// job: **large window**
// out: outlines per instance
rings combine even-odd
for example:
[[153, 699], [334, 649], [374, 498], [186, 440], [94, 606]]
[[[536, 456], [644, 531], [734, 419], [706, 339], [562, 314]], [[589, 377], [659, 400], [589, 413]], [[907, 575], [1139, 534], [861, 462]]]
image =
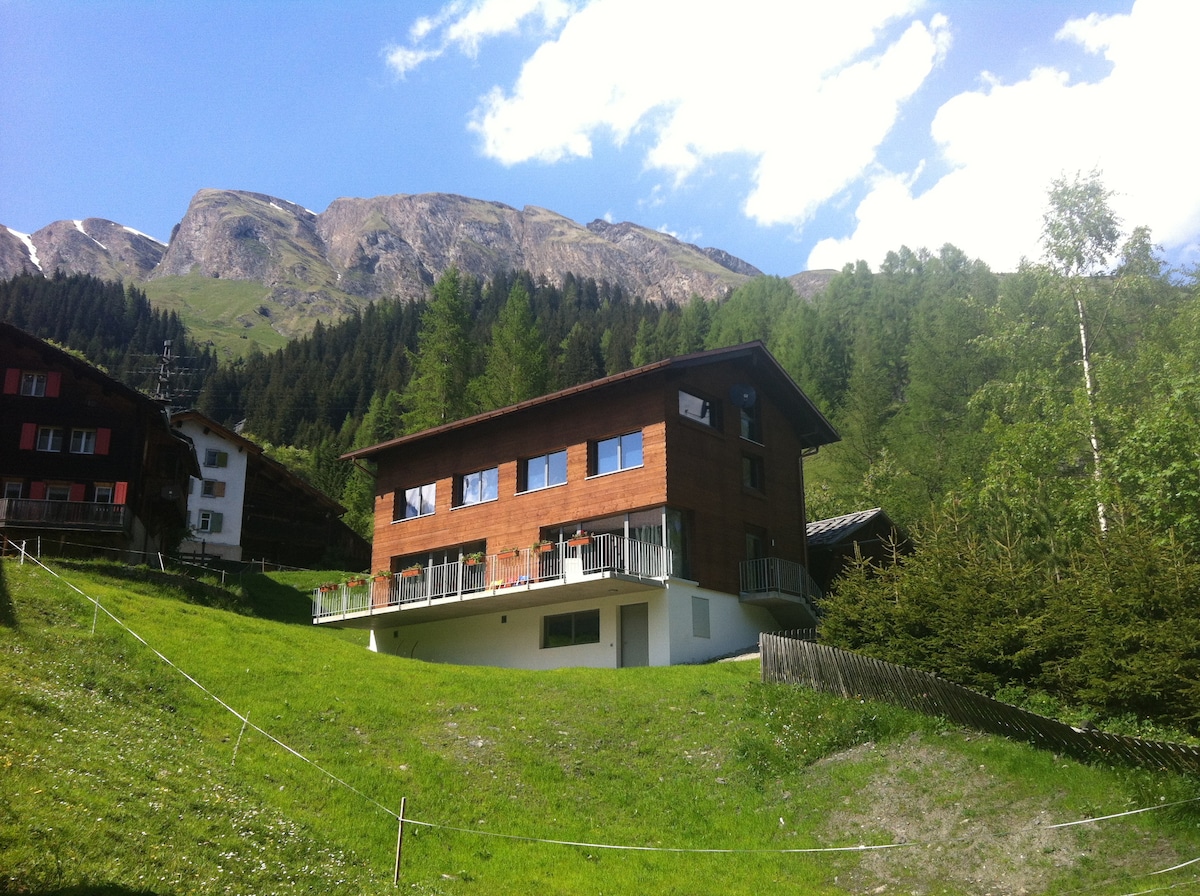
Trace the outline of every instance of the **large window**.
[[719, 404], [699, 397], [681, 389], [678, 394], [679, 402], [679, 413], [681, 417], [716, 429], [721, 429]]
[[226, 483], [218, 480], [204, 479], [201, 485], [201, 494], [205, 497], [212, 497], [217, 498], [225, 496]]
[[594, 443], [593, 452], [592, 475], [600, 475], [641, 466], [643, 462], [643, 444], [641, 430]]
[[532, 491], [562, 484], [567, 481], [567, 452], [562, 450], [556, 452], [527, 459], [521, 462], [519, 470], [520, 478], [518, 485], [518, 491]]
[[51, 452], [60, 452], [63, 446], [64, 432], [62, 428], [58, 427], [49, 427], [44, 426], [38, 427], [36, 447], [38, 451]]
[[596, 643], [600, 641], [600, 621], [598, 609], [543, 617], [543, 627], [542, 648], [549, 648]]
[[467, 506], [497, 500], [498, 496], [498, 468], [493, 468], [468, 474], [458, 477], [455, 506]]
[[404, 490], [404, 502], [401, 513], [398, 518], [411, 519], [433, 514], [435, 509], [436, 495], [436, 483], [430, 483], [423, 485], [409, 488]]

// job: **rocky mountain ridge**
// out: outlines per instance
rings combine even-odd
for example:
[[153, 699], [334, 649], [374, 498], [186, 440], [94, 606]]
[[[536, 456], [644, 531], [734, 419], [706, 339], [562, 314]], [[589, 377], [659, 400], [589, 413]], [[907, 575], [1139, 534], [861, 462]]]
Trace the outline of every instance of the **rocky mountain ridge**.
[[433, 281], [451, 265], [485, 279], [499, 270], [520, 269], [556, 283], [567, 272], [620, 285], [627, 294], [658, 302], [686, 302], [694, 295], [715, 300], [761, 271], [720, 249], [704, 249], [639, 225], [598, 220], [584, 226], [546, 209], [528, 206], [523, 209], [446, 193], [336, 199], [324, 212], [315, 213], [289, 201], [255, 192], [203, 189], [195, 195], [167, 245], [114, 222], [96, 218], [55, 222], [27, 236], [0, 225], [0, 277], [26, 272], [79, 273], [143, 283], [171, 278], [210, 278], [261, 283], [264, 293], [258, 313], [292, 332], [307, 330], [317, 319], [335, 317], [385, 295], [413, 301], [426, 295]]

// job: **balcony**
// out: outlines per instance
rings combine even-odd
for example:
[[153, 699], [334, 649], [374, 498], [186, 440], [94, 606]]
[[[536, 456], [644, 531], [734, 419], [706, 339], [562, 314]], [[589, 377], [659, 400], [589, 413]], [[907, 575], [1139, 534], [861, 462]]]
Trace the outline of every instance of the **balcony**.
[[40, 529], [56, 529], [122, 532], [128, 530], [130, 518], [129, 508], [125, 505], [52, 500], [2, 498], [0, 502], [0, 527]]
[[615, 535], [593, 535], [586, 544], [572, 545], [565, 541], [546, 545], [544, 550], [531, 548], [490, 555], [474, 565], [464, 560], [428, 565], [355, 586], [343, 585], [313, 591], [313, 618], [315, 623], [336, 623], [348, 627], [369, 628], [379, 616], [389, 615], [388, 624], [397, 625], [509, 610], [661, 587], [671, 573], [671, 552], [665, 547]]
[[777, 558], [763, 558], [741, 562], [739, 599], [744, 603], [765, 606], [785, 628], [809, 628], [817, 625], [816, 601], [822, 596], [822, 591], [801, 563]]

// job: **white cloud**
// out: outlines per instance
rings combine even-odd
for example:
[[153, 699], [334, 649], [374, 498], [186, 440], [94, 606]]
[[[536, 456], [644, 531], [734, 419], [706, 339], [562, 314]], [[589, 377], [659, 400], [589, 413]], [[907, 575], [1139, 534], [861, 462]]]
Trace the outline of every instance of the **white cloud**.
[[409, 45], [388, 47], [384, 56], [396, 74], [403, 76], [425, 62], [439, 57], [452, 48], [474, 58], [482, 41], [500, 36], [518, 33], [524, 21], [538, 19], [543, 29], [554, 29], [571, 11], [571, 5], [565, 0], [478, 0], [470, 4], [456, 0], [441, 8], [435, 15], [419, 17], [409, 29]]
[[1050, 67], [1035, 68], [1024, 80], [1004, 86], [993, 79], [981, 89], [957, 95], [942, 105], [930, 127], [943, 160], [953, 169], [924, 192], [916, 193], [904, 175], [886, 174], [872, 183], [856, 210], [855, 231], [847, 238], [821, 240], [809, 257], [809, 267], [837, 267], [858, 257], [876, 263], [899, 244], [936, 248], [949, 241], [1000, 270], [1013, 270], [1021, 257], [1040, 258], [1038, 242], [1047, 189], [1056, 176], [1099, 169], [1108, 188], [1116, 192], [1111, 203], [1128, 228], [1148, 223], [1156, 241], [1176, 250], [1195, 238], [1200, 228], [1200, 169], [1194, 164], [1188, 140], [1181, 139], [1174, 124], [1200, 83], [1191, 45], [1200, 28], [1200, 5], [1162, 0], [1139, 0], [1128, 15], [1092, 16], [1067, 22], [1056, 36], [1102, 56], [1112, 65], [1107, 75], [1093, 82], [1072, 82], [1067, 74]]
[[648, 144], [643, 164], [662, 172], [677, 185], [697, 173], [708, 159], [731, 154], [745, 156], [754, 168], [753, 184], [745, 200], [745, 213], [761, 224], [800, 223], [871, 165], [877, 148], [894, 125], [900, 106], [922, 83], [947, 50], [950, 35], [944, 16], [934, 16], [928, 24], [911, 20], [897, 37], [890, 37], [890, 27], [912, 17], [915, 0], [888, 0], [815, 8], [766, 0], [746, 0], [729, 15], [699, 15], [688, 0], [596, 0], [567, 19], [557, 38], [543, 43], [525, 64], [511, 92], [496, 87], [482, 99], [472, 126], [482, 137], [484, 154], [505, 164], [591, 156], [594, 139], [607, 138], [622, 147], [636, 135]]

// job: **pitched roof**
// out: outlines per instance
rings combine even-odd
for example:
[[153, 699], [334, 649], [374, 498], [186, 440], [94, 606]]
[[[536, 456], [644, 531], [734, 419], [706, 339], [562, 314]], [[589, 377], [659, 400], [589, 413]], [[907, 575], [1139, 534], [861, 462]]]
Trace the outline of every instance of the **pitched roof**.
[[530, 408], [551, 404], [618, 384], [664, 371], [738, 360], [763, 365], [764, 376], [781, 388], [787, 397], [797, 405], [798, 415], [793, 419], [806, 425], [805, 439], [810, 448], [838, 441], [840, 437], [829, 422], [759, 340], [735, 346], [709, 350], [662, 360], [524, 401], [517, 404], [479, 414], [418, 432], [405, 435], [371, 446], [355, 450], [342, 455], [343, 460], [369, 458], [396, 447], [468, 427]]
[[855, 512], [828, 519], [808, 522], [806, 526], [806, 537], [810, 547], [834, 544], [848, 539], [857, 531], [872, 521], [879, 519], [891, 521], [879, 507]]

